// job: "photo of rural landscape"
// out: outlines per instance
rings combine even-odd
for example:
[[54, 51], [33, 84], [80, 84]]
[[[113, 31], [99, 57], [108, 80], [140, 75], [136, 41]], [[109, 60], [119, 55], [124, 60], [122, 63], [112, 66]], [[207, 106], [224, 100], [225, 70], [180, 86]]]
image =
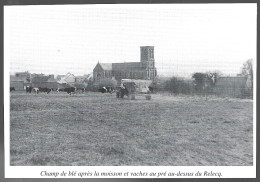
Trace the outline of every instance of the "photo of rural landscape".
[[10, 121], [4, 121], [10, 125], [10, 166], [253, 166], [253, 141], [254, 95], [256, 67], [256, 5], [248, 4], [172, 4], [170, 5], [89, 5], [15, 6], [5, 7], [5, 62], [9, 63], [10, 90], [9, 94], [10, 100]]

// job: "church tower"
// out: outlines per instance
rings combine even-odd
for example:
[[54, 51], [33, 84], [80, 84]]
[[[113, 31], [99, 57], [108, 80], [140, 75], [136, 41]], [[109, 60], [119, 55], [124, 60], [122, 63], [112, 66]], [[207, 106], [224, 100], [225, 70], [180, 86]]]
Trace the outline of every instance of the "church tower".
[[143, 62], [146, 68], [146, 75], [147, 79], [152, 80], [157, 76], [157, 72], [155, 67], [154, 54], [154, 46], [142, 46], [140, 47], [141, 55], [140, 57], [142, 64]]

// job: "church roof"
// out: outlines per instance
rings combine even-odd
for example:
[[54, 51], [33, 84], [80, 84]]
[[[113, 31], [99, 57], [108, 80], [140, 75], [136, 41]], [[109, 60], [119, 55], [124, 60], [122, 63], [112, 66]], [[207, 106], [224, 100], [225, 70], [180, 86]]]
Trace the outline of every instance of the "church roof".
[[136, 71], [145, 69], [145, 67], [142, 62], [126, 62], [122, 63], [113, 63], [112, 65], [112, 69], [115, 71], [131, 71], [129, 70]]
[[112, 63], [99, 63], [100, 65], [104, 70], [107, 70], [110, 71], [108, 70], [112, 71]]

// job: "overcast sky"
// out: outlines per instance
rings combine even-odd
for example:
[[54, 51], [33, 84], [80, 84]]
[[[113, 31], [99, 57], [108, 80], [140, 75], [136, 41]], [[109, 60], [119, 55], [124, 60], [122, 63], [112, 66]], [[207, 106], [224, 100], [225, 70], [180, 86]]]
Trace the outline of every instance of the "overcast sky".
[[90, 74], [98, 61], [103, 63], [122, 62], [140, 62], [140, 46], [155, 46], [155, 62], [159, 75], [172, 75], [190, 77], [192, 73], [218, 70], [226, 74], [234, 75], [239, 72], [243, 62], [251, 58], [256, 60], [256, 4], [175, 4], [159, 5], [62, 5], [40, 6], [12, 6], [4, 7], [4, 37], [5, 61], [10, 61], [10, 72], [28, 71], [32, 73], [63, 74], [70, 72], [76, 75]]

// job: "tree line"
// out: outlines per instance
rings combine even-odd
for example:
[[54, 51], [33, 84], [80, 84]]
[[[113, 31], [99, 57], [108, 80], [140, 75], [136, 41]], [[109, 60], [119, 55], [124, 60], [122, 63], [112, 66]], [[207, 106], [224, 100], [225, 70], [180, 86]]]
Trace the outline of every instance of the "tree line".
[[[213, 90], [216, 84], [219, 79], [223, 75], [221, 71], [209, 71], [205, 73], [199, 72], [193, 73], [191, 77], [191, 81], [184, 80], [183, 78], [178, 77], [174, 76], [170, 78], [167, 80], [162, 80], [159, 78], [155, 79], [155, 80], [152, 85], [153, 86], [155, 91], [159, 92], [162, 91], [166, 91], [175, 94], [209, 94], [213, 93]], [[251, 89], [253, 89], [253, 59], [249, 59], [242, 65], [240, 73], [237, 74], [237, 76], [242, 76], [247, 78], [250, 77], [251, 83]]]

